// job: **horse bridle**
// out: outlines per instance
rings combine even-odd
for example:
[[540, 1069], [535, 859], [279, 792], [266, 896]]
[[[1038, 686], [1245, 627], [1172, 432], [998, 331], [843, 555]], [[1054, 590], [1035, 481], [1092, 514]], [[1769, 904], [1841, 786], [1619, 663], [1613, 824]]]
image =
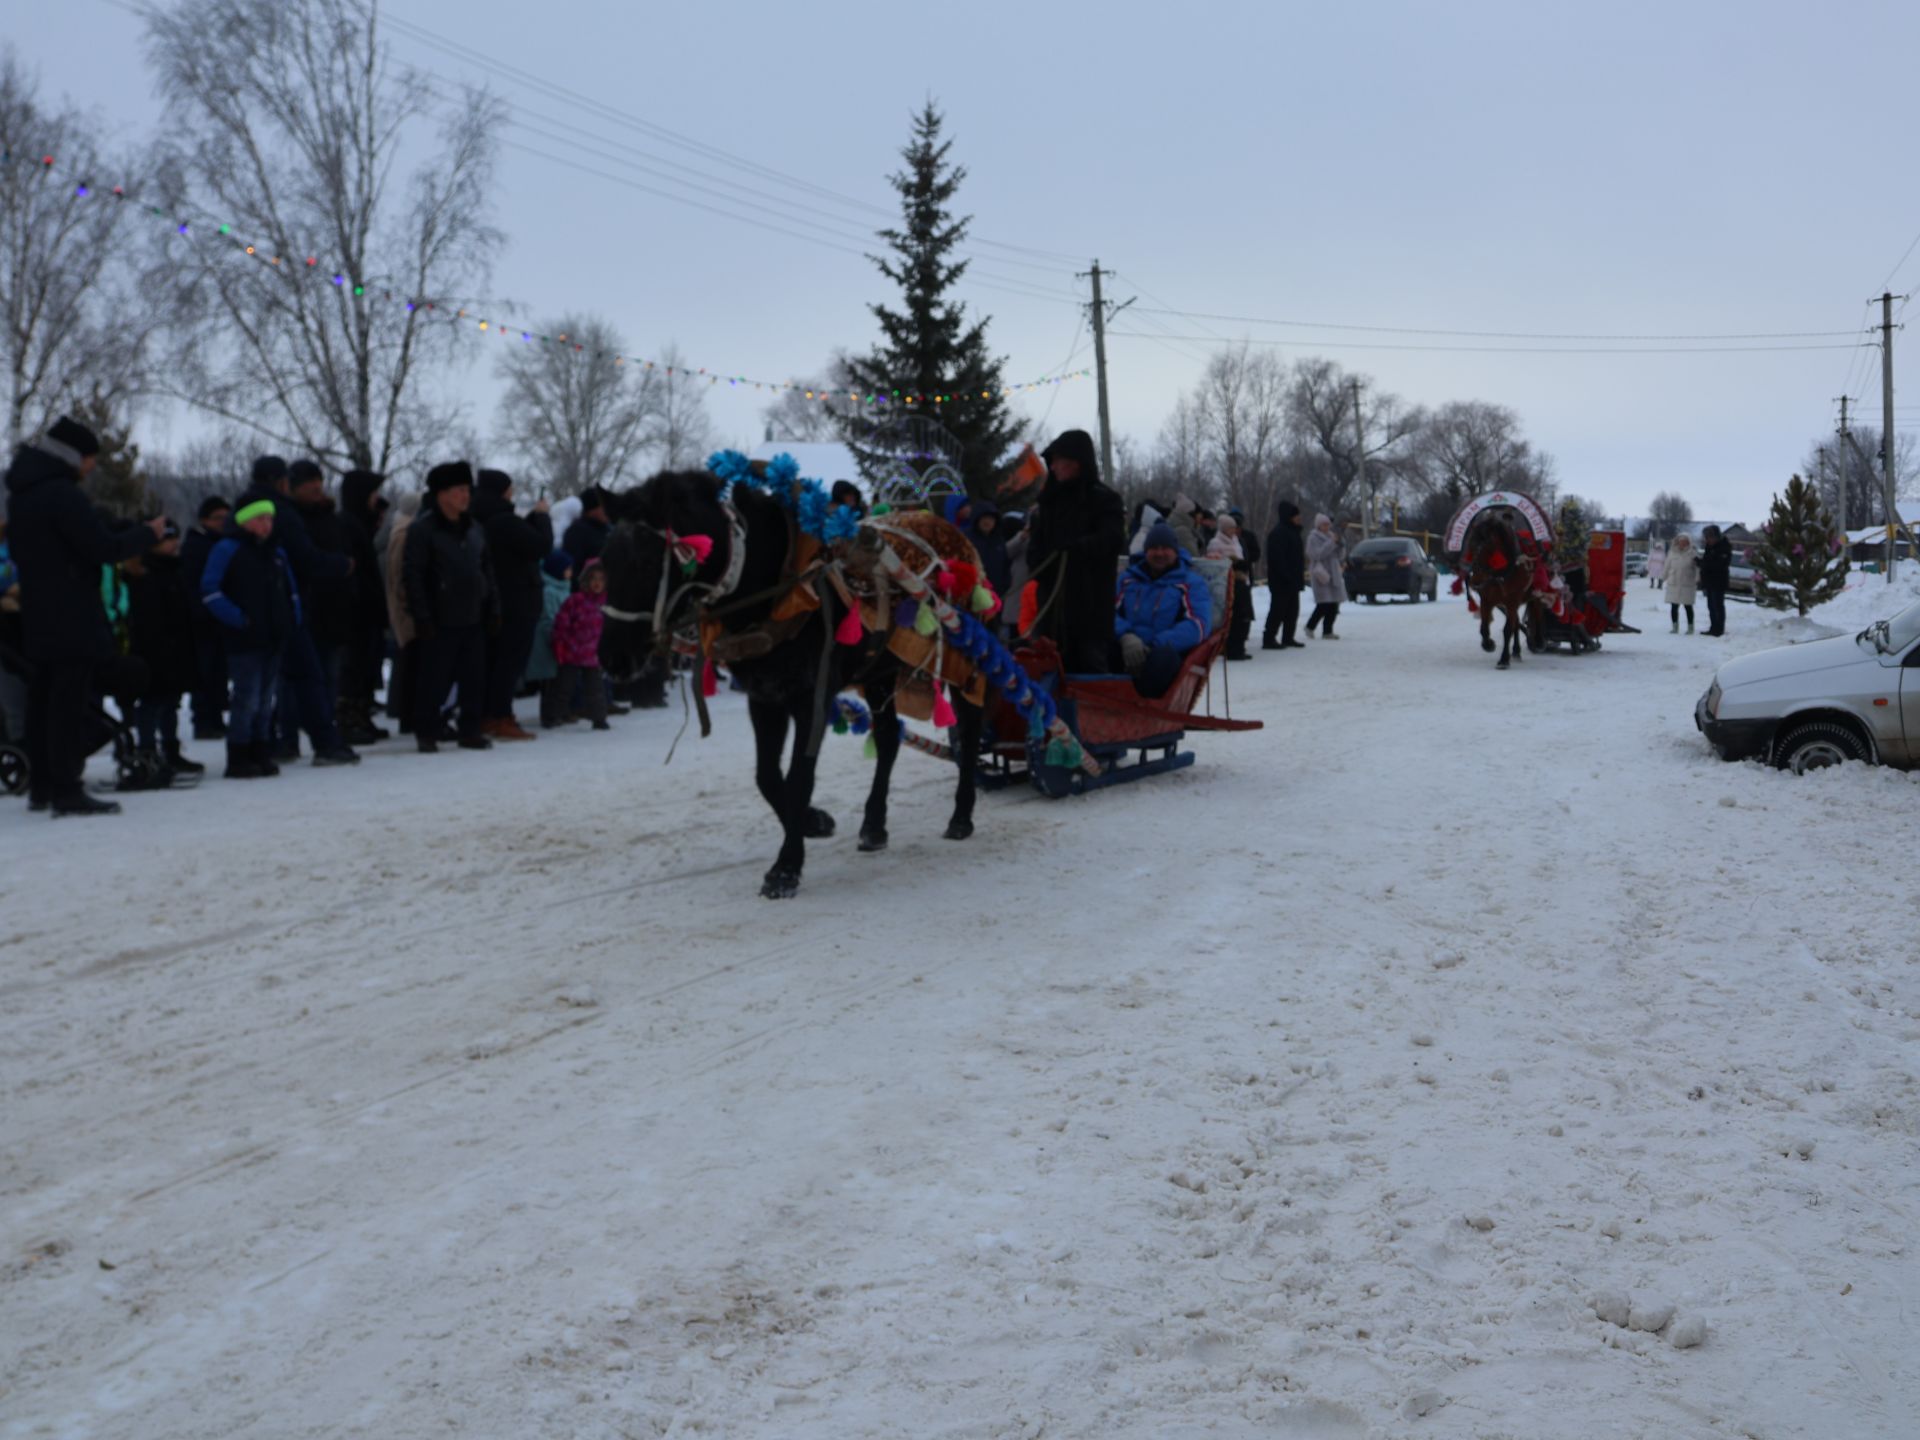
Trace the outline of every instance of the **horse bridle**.
[[621, 623], [649, 623], [664, 643], [670, 643], [675, 616], [693, 599], [708, 605], [732, 595], [742, 578], [746, 559], [746, 532], [744, 522], [732, 503], [721, 502], [728, 521], [728, 556], [725, 570], [716, 582], [693, 581], [670, 594], [675, 535], [639, 520], [622, 522], [662, 541], [661, 577], [652, 609], [645, 611], [626, 611], [609, 604], [602, 607], [603, 619]]

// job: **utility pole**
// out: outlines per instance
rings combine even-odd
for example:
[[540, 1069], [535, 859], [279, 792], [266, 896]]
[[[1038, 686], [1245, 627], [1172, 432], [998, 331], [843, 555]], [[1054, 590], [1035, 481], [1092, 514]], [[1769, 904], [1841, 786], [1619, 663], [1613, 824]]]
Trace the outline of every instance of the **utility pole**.
[[1848, 529], [1848, 473], [1850, 469], [1848, 414], [1849, 397], [1843, 395], [1839, 400], [1841, 411], [1839, 429], [1840, 439], [1838, 459], [1839, 464], [1837, 486], [1840, 528], [1844, 531]]
[[1883, 312], [1882, 396], [1883, 402], [1882, 447], [1882, 470], [1888, 526], [1886, 576], [1890, 584], [1895, 580], [1898, 515], [1896, 504], [1894, 413], [1892, 355], [1892, 294], [1886, 291], [1880, 298]]
[[1356, 442], [1355, 460], [1356, 470], [1356, 486], [1360, 492], [1362, 508], [1362, 539], [1371, 538], [1372, 513], [1373, 503], [1367, 488], [1364, 443], [1364, 429], [1360, 406], [1360, 381], [1356, 378], [1350, 381], [1352, 393]]
[[[1105, 338], [1106, 321], [1111, 318], [1103, 300], [1102, 287], [1103, 271], [1096, 257], [1089, 272], [1080, 272], [1082, 278], [1090, 276], [1092, 287], [1091, 316], [1095, 350], [1099, 433], [1102, 478], [1110, 484], [1114, 479]], [[1134, 302], [1132, 298], [1113, 308], [1114, 315]]]

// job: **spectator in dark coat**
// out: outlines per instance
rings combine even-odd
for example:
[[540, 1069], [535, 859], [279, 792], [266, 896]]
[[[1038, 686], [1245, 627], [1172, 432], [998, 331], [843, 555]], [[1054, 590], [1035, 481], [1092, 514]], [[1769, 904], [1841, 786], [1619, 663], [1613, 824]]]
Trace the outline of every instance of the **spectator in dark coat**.
[[1698, 562], [1698, 585], [1706, 600], [1710, 625], [1704, 633], [1710, 636], [1723, 636], [1726, 632], [1726, 598], [1731, 582], [1730, 573], [1734, 557], [1731, 544], [1717, 525], [1708, 525], [1703, 530]]
[[599, 558], [611, 530], [606, 508], [610, 495], [599, 486], [589, 486], [581, 493], [582, 513], [567, 529], [560, 545], [575, 562], [576, 586], [587, 561]]
[[[218, 625], [201, 605], [191, 604], [196, 676], [191, 693], [194, 740], [223, 740], [226, 734], [227, 682], [225, 650]], [[181, 540], [180, 555], [183, 585], [190, 600], [199, 595], [199, 584], [212, 548], [228, 531], [233, 507], [222, 497], [210, 494], [200, 502], [196, 523]]]
[[352, 560], [349, 537], [334, 499], [326, 493], [324, 477], [315, 466], [301, 468], [288, 496], [315, 551], [327, 560], [326, 572], [302, 582], [302, 606], [306, 624], [331, 689], [337, 694], [339, 654], [353, 631], [356, 596], [354, 566], [338, 562]]
[[1306, 648], [1295, 633], [1299, 617], [1300, 595], [1306, 577], [1303, 518], [1299, 505], [1283, 500], [1278, 506], [1276, 523], [1268, 535], [1265, 545], [1269, 606], [1263, 629], [1263, 649]]
[[379, 492], [386, 478], [374, 472], [355, 469], [343, 476], [340, 489], [340, 525], [353, 566], [351, 613], [336, 668], [336, 718], [344, 740], [350, 745], [372, 744], [389, 738], [390, 732], [374, 722], [373, 715], [385, 651], [387, 598], [374, 540], [388, 505]]
[[238, 509], [228, 534], [212, 548], [201, 577], [199, 596], [221, 630], [233, 692], [227, 746], [227, 779], [267, 778], [280, 772], [272, 753], [272, 717], [278, 689], [278, 671], [285, 653], [303, 628], [298, 590], [287, 553], [276, 541], [276, 509], [270, 500], [260, 498]]
[[182, 699], [198, 682], [196, 647], [198, 591], [187, 586], [179, 533], [170, 525], [159, 543], [147, 554], [123, 565], [129, 599], [128, 633], [130, 654], [144, 663], [146, 684], [144, 692], [136, 698], [133, 715], [139, 746], [148, 758], [149, 771], [196, 774], [205, 768], [182, 753], [178, 733], [178, 715]]
[[[359, 757], [339, 736], [331, 685], [313, 638], [303, 618], [288, 643], [280, 666], [277, 705], [278, 758], [299, 758], [299, 730], [305, 730], [314, 748], [314, 766], [358, 764]], [[237, 503], [241, 510], [265, 500], [274, 507], [273, 532], [277, 547], [286, 554], [303, 599], [310, 598], [315, 587], [348, 577], [353, 563], [347, 555], [323, 553], [315, 546], [289, 493], [295, 476], [308, 486], [319, 472], [313, 461], [298, 461], [291, 467], [278, 456], [263, 456], [255, 461], [250, 486]]]
[[1028, 554], [1031, 571], [1039, 582], [1039, 630], [1053, 639], [1069, 672], [1098, 673], [1106, 671], [1113, 638], [1113, 606], [1119, 559], [1126, 547], [1124, 504], [1117, 493], [1100, 481], [1093, 440], [1084, 430], [1063, 432], [1042, 454], [1051, 476], [1040, 496]]
[[101, 569], [145, 552], [156, 543], [166, 524], [161, 518], [114, 534], [102, 525], [78, 485], [98, 461], [99, 440], [86, 426], [64, 416], [43, 435], [19, 447], [8, 471], [8, 539], [21, 590], [22, 639], [30, 671], [25, 745], [30, 762], [30, 806], [61, 816], [118, 813], [119, 805], [88, 796], [81, 783], [90, 727], [86, 724], [97, 667], [116, 656], [101, 598]]
[[406, 533], [403, 563], [403, 588], [415, 631], [418, 669], [414, 737], [421, 753], [437, 752], [441, 712], [450, 686], [457, 685], [459, 702], [458, 745], [481, 751], [492, 747], [482, 728], [486, 675], [486, 640], [500, 629], [498, 594], [486, 535], [470, 516], [474, 475], [465, 461], [434, 467], [427, 479], [427, 501]]
[[974, 501], [972, 525], [969, 529], [969, 536], [980, 558], [983, 571], [991, 588], [1004, 602], [1017, 605], [1017, 598], [1008, 600], [1012, 577], [1012, 562], [1000, 531], [1002, 523], [998, 509], [990, 500]]
[[526, 667], [543, 609], [542, 561], [554, 548], [548, 501], [540, 499], [524, 518], [515, 512], [511, 476], [497, 470], [480, 470], [471, 514], [485, 533], [499, 594], [500, 632], [489, 642], [483, 732], [495, 740], [519, 741], [535, 739], [514, 717], [513, 701]]

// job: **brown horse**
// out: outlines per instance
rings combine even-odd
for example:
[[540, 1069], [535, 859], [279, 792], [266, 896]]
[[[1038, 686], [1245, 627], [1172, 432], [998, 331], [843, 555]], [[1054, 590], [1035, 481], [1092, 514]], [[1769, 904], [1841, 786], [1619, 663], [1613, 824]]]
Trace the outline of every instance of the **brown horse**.
[[1525, 628], [1523, 614], [1530, 602], [1533, 586], [1533, 563], [1521, 550], [1515, 530], [1504, 518], [1494, 514], [1479, 521], [1469, 535], [1461, 563], [1465, 580], [1479, 607], [1482, 650], [1491, 654], [1495, 648], [1490, 631], [1493, 612], [1497, 608], [1506, 616], [1497, 669], [1508, 669], [1510, 656], [1516, 660], [1523, 657]]

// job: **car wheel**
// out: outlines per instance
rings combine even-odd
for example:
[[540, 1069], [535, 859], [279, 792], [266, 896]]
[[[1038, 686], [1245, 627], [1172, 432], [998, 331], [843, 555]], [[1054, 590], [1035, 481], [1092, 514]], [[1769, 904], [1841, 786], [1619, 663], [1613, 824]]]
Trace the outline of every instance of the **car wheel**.
[[1416, 579], [1410, 582], [1406, 598], [1411, 602], [1417, 605], [1421, 599], [1421, 588], [1419, 583]]
[[1379, 597], [1377, 593], [1373, 592], [1369, 592], [1365, 597], [1367, 603], [1372, 604], [1378, 603]]
[[1853, 761], [1869, 760], [1868, 748], [1858, 733], [1843, 723], [1827, 720], [1816, 720], [1793, 726], [1774, 742], [1772, 756], [1774, 765], [1799, 775]]

